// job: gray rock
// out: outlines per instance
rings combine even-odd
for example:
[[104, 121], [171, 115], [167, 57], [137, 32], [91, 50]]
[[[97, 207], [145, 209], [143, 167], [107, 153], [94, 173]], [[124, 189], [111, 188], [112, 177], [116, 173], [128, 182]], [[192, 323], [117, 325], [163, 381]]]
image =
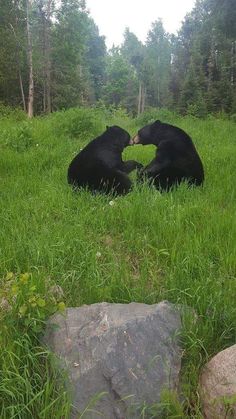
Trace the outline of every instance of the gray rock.
[[151, 405], [160, 401], [161, 394], [164, 389], [177, 390], [179, 382], [179, 375], [181, 364], [181, 351], [178, 341], [178, 336], [181, 326], [180, 312], [171, 304], [166, 301], [153, 305], [135, 303], [125, 304], [113, 304], [103, 303], [67, 309], [65, 315], [57, 314], [49, 320], [44, 341], [59, 358], [62, 366], [67, 369], [71, 386], [73, 405], [72, 419], [76, 417], [87, 409], [82, 418], [93, 419], [97, 418], [116, 419], [138, 418], [140, 407], [144, 405]]
[[236, 418], [236, 345], [234, 345], [220, 352], [207, 363], [202, 372], [200, 380], [200, 390], [202, 403], [203, 407], [204, 417], [208, 419]]

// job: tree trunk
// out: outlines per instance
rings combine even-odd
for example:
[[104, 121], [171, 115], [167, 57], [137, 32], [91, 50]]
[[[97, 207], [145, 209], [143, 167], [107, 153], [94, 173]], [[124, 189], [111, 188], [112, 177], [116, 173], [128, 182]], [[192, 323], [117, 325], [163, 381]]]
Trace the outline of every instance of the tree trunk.
[[218, 66], [218, 58], [217, 54], [218, 54], [216, 47], [215, 30], [213, 27], [213, 33], [211, 41], [210, 55], [208, 61], [208, 79], [207, 81], [208, 91], [210, 91], [212, 84], [215, 80], [214, 81], [214, 76], [216, 72], [216, 70]]
[[[18, 70], [19, 80], [21, 95], [22, 99], [22, 103], [24, 111], [26, 112], [26, 106], [24, 90], [23, 85], [21, 73], [20, 62], [19, 49], [20, 51], [20, 44], [17, 38], [17, 36], [14, 28], [13, 25], [10, 24], [10, 26], [13, 32], [16, 42], [16, 58]], [[17, 23], [16, 24], [17, 26]]]
[[138, 115], [139, 115], [144, 112], [145, 107], [146, 95], [146, 87], [145, 87], [143, 82], [141, 80], [139, 83], [139, 87], [138, 104]]
[[27, 111], [26, 106], [25, 97], [23, 85], [21, 73], [20, 68], [19, 69], [19, 80], [21, 93], [22, 101], [24, 112], [26, 112]]
[[47, 5], [46, 13], [45, 40], [45, 68], [46, 100], [46, 111], [47, 113], [51, 113], [52, 109], [51, 108], [51, 43], [50, 34], [51, 12], [52, 0], [48, 0]]
[[139, 116], [141, 112], [141, 108], [142, 94], [142, 83], [140, 80], [139, 84], [139, 88], [138, 101], [138, 114]]
[[[160, 77], [157, 73], [157, 106], [160, 107]], [[160, 57], [158, 54], [157, 63], [158, 63], [157, 67], [159, 72], [160, 72]]]
[[30, 13], [32, 6], [32, 0], [27, 0], [26, 6], [27, 20], [27, 31], [28, 51], [28, 55], [29, 75], [29, 83], [28, 104], [28, 117], [31, 118], [33, 117], [33, 112], [34, 92], [34, 88], [33, 67], [33, 63], [32, 42], [32, 36], [30, 24]]
[[42, 46], [43, 66], [43, 113], [46, 113], [46, 69], [45, 51], [46, 47], [46, 34], [45, 36], [46, 30], [46, 21], [45, 12], [43, 9], [43, 3], [41, 0], [38, 5], [39, 11], [41, 16], [42, 24]]
[[160, 83], [158, 78], [157, 83], [157, 106], [160, 107]]
[[231, 52], [231, 85], [233, 86], [235, 83], [235, 74], [236, 58], [236, 41], [232, 41]]
[[145, 109], [146, 93], [146, 88], [143, 84], [142, 94], [141, 109], [141, 113], [143, 113]]

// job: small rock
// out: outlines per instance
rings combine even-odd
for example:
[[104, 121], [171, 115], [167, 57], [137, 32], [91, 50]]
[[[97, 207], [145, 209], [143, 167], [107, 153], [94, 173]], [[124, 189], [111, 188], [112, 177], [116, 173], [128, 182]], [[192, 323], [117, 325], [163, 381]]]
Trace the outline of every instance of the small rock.
[[200, 390], [204, 415], [205, 419], [229, 419], [236, 418], [236, 345], [234, 345], [220, 352], [207, 363], [202, 372], [200, 380]]

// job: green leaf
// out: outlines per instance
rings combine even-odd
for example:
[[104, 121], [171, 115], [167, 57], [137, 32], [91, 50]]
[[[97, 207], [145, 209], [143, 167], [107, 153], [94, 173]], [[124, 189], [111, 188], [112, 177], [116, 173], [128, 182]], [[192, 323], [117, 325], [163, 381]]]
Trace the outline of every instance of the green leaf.
[[46, 303], [46, 301], [44, 299], [40, 298], [39, 299], [38, 297], [37, 302], [38, 307], [45, 307]]
[[25, 305], [22, 305], [19, 309], [19, 313], [23, 316], [24, 316], [27, 310], [27, 305], [23, 304]]
[[59, 302], [57, 306], [57, 307], [59, 311], [63, 311], [67, 308], [66, 307], [64, 302]]

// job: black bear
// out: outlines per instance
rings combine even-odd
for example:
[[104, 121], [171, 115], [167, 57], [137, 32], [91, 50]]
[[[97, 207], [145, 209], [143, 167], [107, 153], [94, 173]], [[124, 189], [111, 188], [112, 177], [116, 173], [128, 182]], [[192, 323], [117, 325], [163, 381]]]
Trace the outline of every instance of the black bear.
[[145, 167], [139, 172], [139, 180], [147, 179], [153, 182], [157, 189], [168, 191], [172, 186], [177, 186], [181, 181], [185, 180], [191, 185], [201, 185], [204, 180], [204, 172], [202, 163], [190, 136], [181, 129], [158, 120], [153, 123], [147, 125], [140, 129], [135, 137], [131, 141], [132, 144], [141, 144], [145, 145], [150, 144], [154, 144], [157, 148], [156, 157]]
[[120, 127], [118, 126], [112, 126], [107, 128], [103, 134], [93, 140], [77, 155], [74, 158], [70, 164], [68, 170], [68, 183], [75, 187], [85, 187], [92, 191], [100, 191], [105, 193], [124, 194], [128, 193], [130, 191], [132, 183], [127, 174], [136, 168], [142, 168], [141, 164], [135, 161], [131, 160], [124, 162], [123, 163], [122, 156], [123, 149], [130, 144], [131, 140], [129, 133]]

